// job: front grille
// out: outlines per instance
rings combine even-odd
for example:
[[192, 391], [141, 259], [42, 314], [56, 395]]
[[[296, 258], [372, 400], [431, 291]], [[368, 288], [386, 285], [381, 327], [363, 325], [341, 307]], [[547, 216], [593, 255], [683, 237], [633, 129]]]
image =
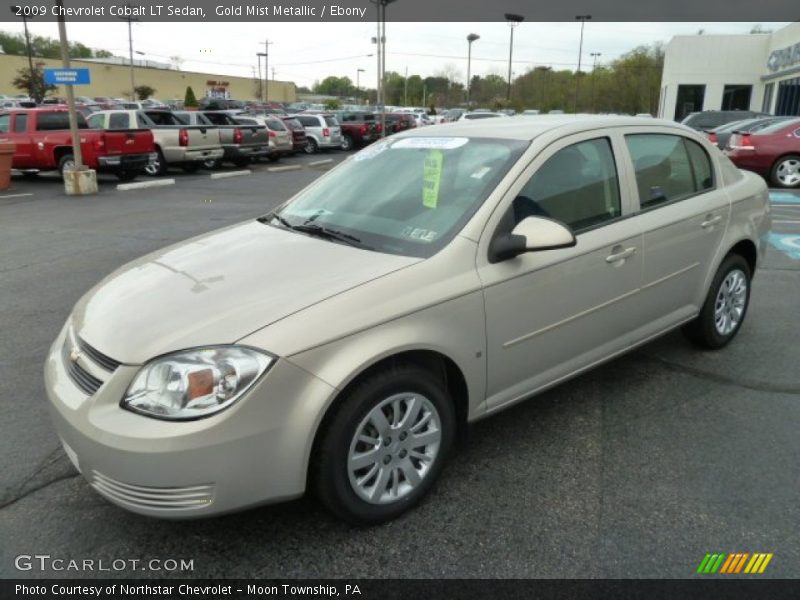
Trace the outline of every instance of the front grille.
[[120, 482], [93, 470], [91, 484], [100, 494], [115, 502], [135, 508], [155, 510], [186, 510], [204, 508], [213, 502], [215, 487], [211, 484], [182, 487], [155, 487], [134, 485]]
[[81, 351], [94, 362], [107, 371], [112, 372], [123, 363], [117, 361], [112, 358], [105, 355], [91, 346], [82, 339], [78, 337], [78, 344]]
[[74, 361], [70, 359], [70, 355], [71, 349], [69, 343], [65, 343], [63, 351], [63, 360], [65, 364], [67, 372], [72, 380], [82, 391], [88, 395], [93, 395], [102, 384], [104, 382], [95, 377]]

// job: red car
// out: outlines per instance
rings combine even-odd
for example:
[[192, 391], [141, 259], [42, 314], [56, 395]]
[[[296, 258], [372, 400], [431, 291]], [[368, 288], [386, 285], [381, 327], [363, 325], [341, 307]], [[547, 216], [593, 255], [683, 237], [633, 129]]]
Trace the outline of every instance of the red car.
[[280, 115], [279, 118], [281, 118], [285, 124], [287, 128], [291, 131], [293, 144], [293, 153], [303, 152], [308, 142], [305, 129], [299, 121], [293, 117]]
[[787, 121], [781, 121], [755, 132], [736, 132], [732, 135], [725, 153], [737, 167], [755, 172], [768, 179], [770, 183], [778, 187], [789, 188], [800, 188], [800, 118]]

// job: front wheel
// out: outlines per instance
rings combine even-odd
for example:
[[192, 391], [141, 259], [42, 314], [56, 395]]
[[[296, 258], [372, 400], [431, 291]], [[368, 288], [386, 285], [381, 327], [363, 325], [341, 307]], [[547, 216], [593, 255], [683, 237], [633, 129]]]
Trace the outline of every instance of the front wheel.
[[739, 254], [730, 254], [722, 263], [715, 276], [702, 309], [697, 318], [683, 327], [684, 334], [693, 342], [702, 347], [710, 349], [719, 349], [726, 345], [735, 337], [743, 322], [749, 305], [751, 274], [749, 263]]
[[324, 432], [316, 449], [312, 470], [313, 484], [322, 503], [342, 519], [357, 525], [375, 524], [395, 518], [412, 507], [428, 493], [441, 470], [453, 443], [455, 430], [455, 415], [452, 402], [439, 378], [427, 370], [408, 364], [389, 368], [368, 377], [353, 387], [338, 407]]
[[155, 160], [149, 163], [144, 169], [146, 174], [150, 176], [161, 176], [166, 175], [168, 169], [166, 161], [161, 150], [157, 149]]
[[796, 188], [800, 187], [800, 156], [796, 155], [790, 155], [780, 158], [775, 164], [771, 172], [771, 179], [773, 184], [779, 187], [788, 188]]
[[75, 160], [73, 154], [66, 154], [61, 157], [59, 161], [58, 168], [59, 173], [63, 176], [64, 170], [74, 170], [75, 166]]
[[115, 173], [117, 177], [120, 181], [126, 182], [133, 181], [138, 175], [138, 171], [122, 170]]
[[190, 174], [198, 172], [201, 166], [201, 162], [192, 162], [185, 164], [181, 167], [183, 171]]

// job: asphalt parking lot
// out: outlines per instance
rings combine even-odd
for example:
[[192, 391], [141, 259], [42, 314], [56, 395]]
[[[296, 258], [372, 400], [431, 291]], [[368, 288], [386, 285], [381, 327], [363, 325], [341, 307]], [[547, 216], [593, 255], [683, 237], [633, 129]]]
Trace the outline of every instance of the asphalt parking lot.
[[774, 227], [767, 256], [756, 276], [749, 315], [736, 341], [717, 353], [695, 350], [677, 332], [473, 427], [469, 441], [460, 446], [433, 493], [418, 509], [385, 526], [354, 530], [331, 517], [311, 498], [204, 521], [165, 522], [129, 514], [102, 499], [78, 476], [63, 452], [47, 416], [41, 369], [45, 354], [76, 300], [102, 276], [133, 258], [189, 236], [261, 215], [321, 174], [310, 162], [343, 159], [343, 153], [287, 159], [302, 169], [274, 172], [271, 164], [255, 165], [251, 175], [212, 180], [207, 172], [190, 175], [174, 172], [175, 186], [119, 192], [113, 178], [103, 179], [99, 196], [68, 199], [55, 177], [32, 182], [14, 178], [11, 190], [0, 193], [0, 401], [2, 473], [0, 477], [0, 577], [164, 576], [163, 572], [126, 570], [100, 573], [16, 571], [13, 559], [20, 554], [45, 554], [66, 559], [192, 559], [195, 570], [174, 576], [287, 578], [296, 577], [681, 578], [691, 577], [706, 552], [774, 552], [766, 577], [800, 577], [800, 434], [800, 345], [798, 323], [800, 288], [800, 193], [773, 194]]

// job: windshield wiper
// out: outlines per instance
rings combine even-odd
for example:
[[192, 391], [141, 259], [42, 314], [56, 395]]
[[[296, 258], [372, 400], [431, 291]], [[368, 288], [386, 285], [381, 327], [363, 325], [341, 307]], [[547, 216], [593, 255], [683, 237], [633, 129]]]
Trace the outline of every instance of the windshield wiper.
[[358, 238], [340, 231], [315, 224], [305, 224], [293, 225], [277, 213], [272, 213], [264, 217], [258, 219], [261, 223], [266, 223], [273, 219], [277, 220], [280, 224], [288, 229], [329, 240], [336, 241], [364, 249], [373, 250], [373, 248], [364, 243]]

